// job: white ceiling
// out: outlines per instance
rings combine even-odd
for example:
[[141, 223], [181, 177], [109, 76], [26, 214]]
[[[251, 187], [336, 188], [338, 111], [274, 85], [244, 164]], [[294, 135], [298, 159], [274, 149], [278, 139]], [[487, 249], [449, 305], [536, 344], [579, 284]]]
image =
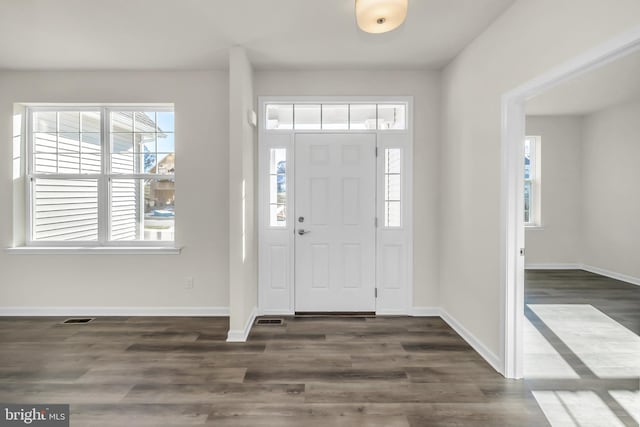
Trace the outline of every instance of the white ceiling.
[[257, 68], [440, 68], [453, 58], [515, 0], [410, 0], [407, 20], [400, 29], [383, 35], [371, 35], [357, 31], [354, 14], [354, 0], [113, 0], [104, 1], [83, 0], [0, 0], [0, 69], [194, 69], [225, 68], [227, 64], [227, 48], [233, 45], [244, 45]]
[[640, 99], [640, 52], [636, 52], [559, 85], [527, 102], [526, 107], [527, 115], [586, 115], [615, 106]]

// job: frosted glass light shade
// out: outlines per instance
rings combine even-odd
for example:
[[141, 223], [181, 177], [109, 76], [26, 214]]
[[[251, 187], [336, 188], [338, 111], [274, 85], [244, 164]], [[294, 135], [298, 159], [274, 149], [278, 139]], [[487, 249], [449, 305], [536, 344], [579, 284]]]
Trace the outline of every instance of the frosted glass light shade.
[[406, 18], [408, 6], [408, 0], [355, 0], [355, 7], [357, 24], [361, 30], [370, 33], [383, 33], [393, 30], [401, 25]]

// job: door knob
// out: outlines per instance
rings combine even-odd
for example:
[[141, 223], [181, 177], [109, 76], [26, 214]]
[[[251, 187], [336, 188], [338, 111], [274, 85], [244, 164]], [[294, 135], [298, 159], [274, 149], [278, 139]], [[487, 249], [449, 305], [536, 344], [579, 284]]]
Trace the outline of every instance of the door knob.
[[299, 229], [298, 232], [298, 234], [302, 236], [302, 235], [310, 233], [310, 231], [309, 230]]

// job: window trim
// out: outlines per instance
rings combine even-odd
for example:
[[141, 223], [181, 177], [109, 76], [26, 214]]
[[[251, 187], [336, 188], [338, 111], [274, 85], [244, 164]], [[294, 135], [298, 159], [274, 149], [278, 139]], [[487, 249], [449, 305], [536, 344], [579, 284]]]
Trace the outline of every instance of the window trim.
[[178, 246], [81, 246], [77, 245], [73, 246], [46, 246], [22, 246], [10, 248], [6, 248], [6, 253], [14, 255], [32, 254], [37, 255], [55, 255], [59, 254], [74, 255], [177, 255], [181, 253], [182, 247]]
[[[390, 98], [381, 100], [381, 97], [372, 96], [358, 97], [335, 97], [329, 96], [307, 97], [300, 97], [292, 96], [290, 97], [264, 97], [264, 107], [258, 124], [261, 130], [267, 133], [325, 133], [401, 133], [408, 134], [412, 126], [410, 114], [408, 113], [411, 106], [409, 102], [405, 99], [392, 97], [382, 97], [383, 98]], [[378, 128], [379, 110], [379, 105], [403, 105], [405, 108], [405, 127], [396, 129], [392, 128]], [[323, 105], [348, 105], [348, 116], [347, 129], [327, 129], [323, 127], [322, 117], [323, 117]], [[351, 129], [351, 105], [375, 105], [376, 113], [376, 127], [372, 129]], [[267, 123], [268, 105], [292, 105], [293, 112], [291, 129], [268, 128]], [[296, 105], [318, 105], [320, 108], [320, 119], [319, 128], [315, 129], [296, 129], [295, 124], [296, 113], [295, 110]]]
[[[399, 230], [403, 229], [404, 222], [403, 218], [405, 201], [403, 192], [404, 188], [404, 169], [403, 165], [404, 159], [404, 147], [388, 146], [382, 149], [382, 153], [378, 153], [377, 155], [382, 157], [383, 166], [380, 172], [383, 179], [383, 189], [382, 187], [383, 197], [382, 204], [383, 212], [380, 226], [385, 229], [390, 230], [396, 229]], [[387, 172], [387, 157], [391, 150], [398, 150], [400, 159], [399, 172]], [[399, 200], [388, 199], [389, 176], [398, 176], [400, 189], [399, 190]], [[400, 208], [399, 221], [399, 225], [390, 225], [388, 216], [387, 203], [398, 203]]]
[[[9, 249], [11, 253], [136, 253], [140, 254], [159, 253], [179, 253], [181, 248], [176, 246], [177, 239], [175, 235], [173, 241], [117, 241], [109, 240], [110, 216], [110, 179], [170, 179], [176, 181], [176, 174], [111, 174], [111, 144], [110, 115], [111, 111], [126, 112], [153, 111], [158, 112], [175, 112], [174, 104], [151, 104], [38, 104], [25, 106], [25, 130], [23, 140], [25, 147], [25, 211], [26, 215], [25, 230], [25, 246]], [[43, 174], [34, 172], [33, 127], [33, 113], [41, 112], [87, 111], [100, 111], [101, 117], [101, 172], [89, 174]], [[35, 191], [33, 191], [34, 180], [39, 179], [97, 179], [98, 195], [98, 240], [49, 241], [35, 240], [33, 234], [33, 214]], [[118, 247], [125, 252], [118, 251]]]
[[[286, 201], [284, 205], [286, 214], [284, 223], [273, 225], [271, 223], [271, 214], [270, 209], [273, 204], [268, 201], [268, 210], [267, 214], [268, 218], [266, 222], [266, 227], [275, 230], [281, 230], [287, 228], [289, 221], [289, 196], [288, 189], [291, 184], [290, 182], [289, 167], [293, 162], [290, 158], [291, 150], [284, 145], [273, 145], [268, 148], [266, 152], [270, 154], [272, 150], [284, 150], [286, 162], [285, 165], [285, 183], [287, 190], [285, 190], [286, 197]], [[270, 188], [267, 188], [267, 197], [271, 197]], [[269, 177], [273, 176], [269, 169], [268, 173]], [[268, 187], [269, 183], [267, 183]]]
[[526, 135], [525, 140], [530, 140], [533, 145], [531, 152], [530, 179], [523, 178], [525, 183], [530, 181], [531, 187], [529, 213], [529, 221], [524, 223], [525, 227], [530, 228], [543, 228], [542, 220], [541, 199], [542, 199], [541, 184], [541, 135]]

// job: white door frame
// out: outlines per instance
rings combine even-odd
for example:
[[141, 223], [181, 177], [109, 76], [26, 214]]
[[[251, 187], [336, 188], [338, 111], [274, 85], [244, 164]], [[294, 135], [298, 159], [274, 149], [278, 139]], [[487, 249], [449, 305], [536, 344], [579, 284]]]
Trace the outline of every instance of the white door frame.
[[[294, 225], [292, 221], [294, 217], [295, 177], [295, 153], [294, 142], [296, 134], [307, 133], [364, 133], [375, 134], [379, 157], [376, 161], [376, 214], [379, 220], [376, 235], [376, 286], [378, 293], [376, 304], [376, 314], [411, 314], [413, 305], [413, 147], [413, 97], [407, 96], [258, 96], [258, 227], [259, 252], [258, 271], [258, 313], [264, 315], [289, 315], [295, 313], [294, 298]], [[267, 130], [266, 125], [266, 104], [406, 104], [406, 130], [359, 130], [337, 131], [327, 130]], [[385, 148], [401, 148], [404, 156], [402, 185], [403, 209], [403, 225], [396, 229], [402, 236], [385, 246], [380, 233], [381, 222], [378, 196], [381, 191], [378, 184]], [[287, 224], [285, 228], [277, 229], [269, 225], [268, 196], [268, 172], [269, 153], [271, 148], [285, 148], [287, 152]], [[397, 254], [404, 265], [400, 280], [403, 285], [398, 289], [391, 286], [386, 291], [380, 273], [380, 248], [393, 251], [397, 247]], [[282, 267], [283, 275], [273, 269], [273, 256], [283, 258], [274, 262]], [[274, 272], [277, 276], [277, 286], [271, 282]], [[385, 229], [388, 235], [391, 229]]]
[[502, 98], [502, 132], [501, 143], [502, 165], [501, 200], [502, 223], [501, 238], [501, 302], [503, 309], [501, 313], [501, 341], [503, 374], [508, 378], [522, 378], [523, 374], [524, 276], [524, 250], [525, 246], [524, 223], [524, 169], [525, 101], [557, 85], [609, 63], [640, 49], [640, 26], [606, 42], [530, 81], [504, 94]]

